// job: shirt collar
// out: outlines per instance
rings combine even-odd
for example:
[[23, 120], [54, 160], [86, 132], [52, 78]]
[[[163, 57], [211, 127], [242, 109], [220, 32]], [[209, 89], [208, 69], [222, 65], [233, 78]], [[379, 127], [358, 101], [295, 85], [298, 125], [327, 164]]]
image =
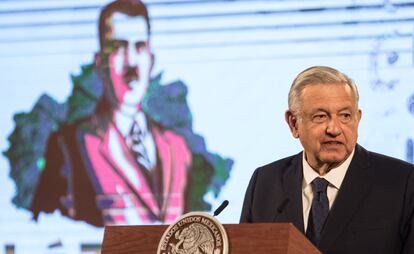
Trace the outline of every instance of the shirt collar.
[[303, 153], [303, 158], [302, 162], [303, 166], [303, 185], [304, 187], [310, 184], [315, 178], [319, 177], [324, 178], [334, 187], [339, 190], [353, 157], [355, 149], [351, 152], [351, 153], [349, 157], [340, 165], [337, 167], [330, 170], [326, 175], [322, 176], [321, 176], [316, 172], [314, 171], [306, 160], [305, 155], [305, 150]]
[[145, 115], [142, 111], [137, 111], [134, 115], [130, 116], [125, 114], [120, 111], [116, 111], [115, 114], [115, 125], [123, 137], [125, 137], [130, 134], [129, 133], [135, 121], [138, 125], [144, 135], [148, 130], [147, 125], [147, 121]]

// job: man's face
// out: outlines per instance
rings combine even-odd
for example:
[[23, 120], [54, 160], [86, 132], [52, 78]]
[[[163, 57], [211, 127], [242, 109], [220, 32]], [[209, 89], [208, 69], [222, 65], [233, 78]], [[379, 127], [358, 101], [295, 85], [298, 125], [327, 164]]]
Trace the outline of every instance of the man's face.
[[329, 85], [319, 84], [305, 87], [301, 95], [301, 109], [298, 117], [292, 116], [288, 111], [286, 117], [290, 126], [293, 136], [299, 138], [304, 148], [307, 161], [316, 170], [327, 165], [329, 169], [339, 165], [346, 160], [356, 145], [358, 133], [358, 127], [361, 116], [361, 112], [356, 105], [356, 99], [350, 87], [342, 84], [334, 85]]
[[153, 60], [149, 45], [149, 41], [146, 21], [142, 16], [132, 17], [122, 14], [116, 12], [112, 17], [112, 33], [105, 42], [104, 50], [104, 54], [108, 54], [106, 59], [109, 66], [109, 76], [111, 80], [116, 98], [119, 104], [131, 106], [135, 106], [139, 104], [144, 96], [149, 84]]

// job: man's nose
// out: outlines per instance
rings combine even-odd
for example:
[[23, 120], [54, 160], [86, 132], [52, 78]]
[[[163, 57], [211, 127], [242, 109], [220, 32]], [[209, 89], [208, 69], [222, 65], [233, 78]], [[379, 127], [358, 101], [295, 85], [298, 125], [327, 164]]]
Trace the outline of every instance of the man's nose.
[[131, 66], [138, 66], [138, 53], [136, 47], [134, 43], [130, 43], [128, 46], [128, 52], [127, 50], [128, 58], [128, 65]]
[[337, 136], [341, 134], [342, 132], [341, 124], [339, 120], [336, 116], [333, 116], [329, 119], [326, 131], [327, 133], [328, 134], [332, 136]]

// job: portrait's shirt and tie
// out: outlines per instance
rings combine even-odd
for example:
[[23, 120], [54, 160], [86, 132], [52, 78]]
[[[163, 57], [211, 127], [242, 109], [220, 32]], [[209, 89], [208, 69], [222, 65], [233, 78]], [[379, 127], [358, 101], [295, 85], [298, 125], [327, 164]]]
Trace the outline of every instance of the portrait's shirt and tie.
[[124, 113], [119, 111], [116, 112], [115, 123], [116, 127], [120, 132], [124, 138], [126, 143], [134, 156], [136, 160], [142, 167], [148, 171], [151, 171], [156, 165], [156, 148], [154, 139], [148, 125], [148, 120], [143, 111], [137, 111], [130, 114]]

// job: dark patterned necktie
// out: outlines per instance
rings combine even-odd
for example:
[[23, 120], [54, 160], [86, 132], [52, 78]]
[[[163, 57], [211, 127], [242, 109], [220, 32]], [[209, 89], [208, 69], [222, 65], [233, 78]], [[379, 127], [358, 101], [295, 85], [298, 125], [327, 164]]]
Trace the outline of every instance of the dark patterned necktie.
[[143, 142], [143, 134], [140, 128], [137, 123], [138, 122], [134, 122], [129, 134], [130, 142], [130, 146], [131, 152], [134, 157], [136, 161], [142, 169], [149, 170], [151, 169], [149, 158], [147, 152], [147, 151]]
[[321, 234], [327, 217], [329, 212], [329, 201], [327, 195], [327, 188], [329, 184], [327, 180], [318, 177], [314, 179], [311, 183], [314, 195], [312, 202], [311, 209], [309, 214], [308, 225], [306, 235], [311, 242], [316, 246], [318, 246], [320, 241]]

